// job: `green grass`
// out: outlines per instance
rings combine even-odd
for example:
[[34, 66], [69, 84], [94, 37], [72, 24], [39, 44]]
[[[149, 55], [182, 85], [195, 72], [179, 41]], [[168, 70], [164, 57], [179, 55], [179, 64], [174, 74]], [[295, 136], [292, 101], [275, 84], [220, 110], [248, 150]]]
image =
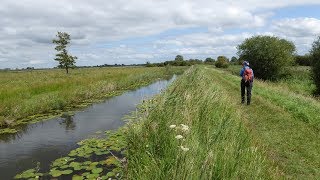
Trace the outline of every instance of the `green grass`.
[[[286, 68], [286, 72], [289, 73], [284, 77], [282, 77], [279, 81], [275, 82], [273, 82], [274, 85], [278, 85], [279, 88], [285, 89], [288, 91], [292, 91], [292, 92], [310, 96], [312, 95], [316, 88], [313, 81], [311, 77], [311, 68], [307, 66], [294, 66]], [[232, 65], [225, 71], [227, 71], [234, 75], [238, 75], [242, 66], [238, 65]]]
[[[320, 118], [319, 114], [320, 108], [320, 102], [310, 96], [282, 87], [280, 83], [258, 81], [254, 81], [252, 105], [248, 106], [240, 104], [240, 77], [235, 76], [218, 69], [198, 66], [189, 70], [162, 95], [145, 104], [142, 108], [141, 112], [136, 115], [136, 121], [131, 121], [127, 135], [128, 147], [128, 179], [273, 179], [316, 179], [320, 177]], [[181, 128], [177, 130], [168, 128], [172, 124], [184, 124], [190, 127], [190, 133], [181, 132]], [[178, 134], [184, 135], [183, 141], [174, 138]], [[190, 149], [187, 153], [178, 147], [182, 146]]]
[[[189, 69], [172, 84], [166, 91], [150, 100], [146, 101], [139, 106], [139, 110], [128, 117], [128, 124], [118, 132], [122, 140], [110, 139], [116, 144], [120, 142], [122, 148], [114, 148], [122, 151], [126, 157], [122, 163], [123, 176], [127, 179], [318, 179], [320, 175], [320, 118], [319, 114], [320, 108], [320, 102], [310, 96], [285, 88], [278, 83], [255, 80], [253, 90], [252, 102], [250, 106], [240, 104], [240, 77], [215, 68], [202, 66], [194, 66]], [[93, 152], [91, 147], [88, 151], [84, 146], [70, 152], [72, 156], [77, 155], [81, 157], [86, 151]], [[30, 176], [30, 170], [24, 172], [19, 176]], [[103, 151], [98, 148], [92, 148], [96, 151]], [[103, 169], [104, 165], [98, 167]], [[92, 142], [86, 140], [82, 142]], [[81, 174], [86, 176], [91, 174]]]
[[[156, 68], [98, 68], [78, 69], [72, 70], [70, 74], [65, 74], [64, 70], [57, 69], [53, 70], [14, 71], [4, 72], [0, 72], [0, 127], [5, 127], [9, 125], [14, 126], [17, 122], [16, 120], [29, 117], [33, 115], [42, 114], [48, 114], [76, 107], [82, 104], [98, 100], [110, 96], [116, 95], [120, 92], [138, 87], [150, 83], [158, 78], [162, 78], [175, 73], [180, 73], [186, 68], [182, 67]], [[34, 118], [28, 118], [31, 120]]]
[[[229, 97], [222, 84], [214, 83], [215, 73], [211, 70], [201, 67], [195, 67], [190, 69], [171, 86], [165, 93], [146, 103], [142, 106], [140, 112], [130, 122], [127, 134], [128, 150], [128, 157], [127, 178], [130, 179], [269, 179], [273, 177], [278, 177], [276, 169], [272, 169], [269, 162], [264, 159], [263, 150], [257, 147], [250, 134], [250, 132], [243, 124], [236, 105], [232, 103], [233, 99]], [[188, 125], [190, 131], [183, 131], [181, 124]], [[176, 135], [182, 135], [183, 139], [176, 139]], [[172, 129], [168, 127], [171, 125], [177, 125], [177, 127]], [[184, 151], [187, 147], [190, 151]]]
[[238, 106], [237, 108], [242, 110], [242, 115], [245, 121], [252, 131], [256, 140], [268, 150], [268, 157], [282, 173], [286, 178], [303, 179], [315, 179], [320, 176], [320, 117], [318, 112], [320, 111], [320, 102], [312, 98], [281, 87], [280, 85], [276, 83], [258, 81], [254, 81], [252, 106], [244, 107], [240, 105], [240, 78], [235, 76], [229, 75], [221, 71], [210, 69], [215, 72], [215, 83], [222, 84], [228, 95], [236, 101], [232, 103]]

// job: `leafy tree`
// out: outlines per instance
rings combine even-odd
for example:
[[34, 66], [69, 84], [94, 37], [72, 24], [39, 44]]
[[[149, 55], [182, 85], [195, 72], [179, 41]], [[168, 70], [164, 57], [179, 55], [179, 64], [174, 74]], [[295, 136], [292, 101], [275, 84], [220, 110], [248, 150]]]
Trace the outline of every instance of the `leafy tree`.
[[303, 55], [296, 55], [295, 58], [295, 62], [297, 65], [304, 66], [310, 66], [312, 62], [312, 59], [310, 54], [307, 54]]
[[56, 55], [56, 56], [55, 60], [59, 62], [59, 68], [65, 68], [66, 70], [67, 75], [69, 71], [68, 72], [69, 68], [70, 68], [74, 67], [75, 63], [75, 61], [77, 58], [78, 57], [69, 55], [67, 50], [66, 49], [67, 46], [70, 42], [70, 35], [64, 32], [58, 32], [56, 36], [57, 38], [58, 39], [53, 39], [52, 43], [56, 44], [55, 50], [59, 51], [58, 52]]
[[215, 61], [213, 58], [209, 57], [205, 59], [205, 63], [209, 64], [213, 64]]
[[232, 64], [233, 63], [236, 63], [238, 60], [234, 55], [231, 59]]
[[284, 68], [285, 67], [292, 64], [294, 58], [293, 54], [295, 51], [295, 45], [291, 42], [284, 39], [281, 39], [277, 37], [269, 36], [255, 36], [245, 40], [243, 43], [238, 46], [238, 54], [241, 60], [245, 60], [250, 62], [250, 66], [254, 69], [255, 75], [257, 77], [266, 80], [276, 80], [280, 78], [284, 73], [285, 75]]
[[218, 68], [226, 68], [230, 65], [228, 63], [228, 58], [227, 58], [224, 56], [218, 56], [216, 63], [215, 61], [215, 66]]
[[310, 51], [310, 53], [312, 60], [311, 67], [312, 65], [312, 77], [314, 82], [316, 86], [316, 90], [315, 93], [316, 95], [320, 95], [320, 35], [317, 39], [313, 42], [312, 47]]
[[178, 55], [175, 57], [175, 61], [184, 61], [184, 59], [182, 55]]

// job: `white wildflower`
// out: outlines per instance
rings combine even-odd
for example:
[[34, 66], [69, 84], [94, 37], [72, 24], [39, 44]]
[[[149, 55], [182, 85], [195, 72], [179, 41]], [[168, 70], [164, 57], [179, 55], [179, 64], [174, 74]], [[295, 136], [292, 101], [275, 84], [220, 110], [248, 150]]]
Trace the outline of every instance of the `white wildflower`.
[[180, 129], [185, 132], [188, 131], [189, 131], [189, 126], [182, 124], [180, 124], [182, 128]]
[[149, 146], [150, 145], [146, 145], [147, 149]]
[[171, 125], [169, 126], [171, 129], [176, 128], [176, 125]]
[[189, 151], [189, 148], [181, 146], [180, 146], [182, 150], [186, 152], [187, 151]]
[[177, 139], [182, 139], [184, 137], [182, 135], [178, 135], [174, 137]]

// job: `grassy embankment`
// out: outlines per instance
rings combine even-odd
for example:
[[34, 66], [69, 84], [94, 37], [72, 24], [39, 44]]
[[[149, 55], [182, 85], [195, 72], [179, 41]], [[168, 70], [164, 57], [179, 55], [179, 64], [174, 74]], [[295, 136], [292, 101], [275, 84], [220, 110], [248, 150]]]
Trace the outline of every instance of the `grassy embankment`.
[[[288, 88], [290, 84], [284, 87], [276, 83], [255, 81], [253, 91], [252, 106], [244, 106], [240, 104], [240, 78], [213, 68], [202, 68], [197, 67], [186, 74], [162, 96], [155, 99], [156, 103], [151, 103], [144, 116], [140, 114], [140, 121], [129, 128], [128, 139], [129, 144], [128, 151], [128, 179], [140, 178], [163, 179], [168, 178], [172, 179], [199, 178], [209, 179], [213, 178], [222, 179], [255, 179], [259, 178], [266, 179], [291, 178], [296, 179], [317, 179], [320, 175], [320, 118], [319, 114], [320, 108], [320, 102], [303, 93], [298, 93]], [[178, 130], [168, 128], [172, 124], [184, 124], [190, 127], [190, 133], [184, 133]], [[185, 153], [179, 146], [182, 145], [191, 149]], [[175, 140], [177, 134], [184, 135], [183, 140]], [[241, 122], [245, 124], [245, 129]]]
[[[277, 83], [255, 81], [253, 91], [253, 105], [244, 109], [243, 114], [246, 118], [246, 121], [261, 144], [265, 145], [268, 151], [268, 156], [279, 168], [284, 176], [288, 178], [303, 179], [315, 179], [320, 176], [320, 117], [318, 112], [320, 111], [320, 102], [310, 96], [311, 91], [303, 91], [305, 85], [295, 86], [300, 88], [299, 92], [289, 87], [293, 87], [294, 83], [283, 84], [284, 80]], [[216, 70], [216, 83], [225, 84], [225, 88], [229, 96], [239, 99], [239, 77], [227, 75], [224, 73]], [[243, 109], [241, 105], [237, 105], [237, 101], [234, 102], [238, 107]]]
[[[214, 83], [215, 73], [211, 70], [201, 67], [195, 67], [190, 69], [162, 95], [143, 105], [141, 113], [137, 115], [138, 121], [131, 121], [127, 132], [128, 150], [127, 158], [128, 158], [127, 179], [260, 179], [258, 178], [267, 179], [276, 175], [265, 160], [263, 155], [263, 151], [255, 145], [250, 133], [241, 121], [241, 116], [239, 110], [233, 102], [234, 98], [229, 96], [221, 83]], [[178, 135], [182, 135], [183, 139], [177, 139]], [[178, 125], [174, 128], [170, 128], [170, 125]]]
[[174, 73], [180, 73], [186, 68], [176, 67], [168, 68], [100, 68], [78, 69], [72, 70], [69, 75], [65, 74], [64, 70], [46, 70], [20, 71], [0, 72], [0, 126], [2, 133], [9, 132], [15, 132], [15, 129], [9, 128], [21, 124], [27, 123], [38, 119], [42, 119], [51, 115], [57, 115], [64, 111], [85, 106], [100, 99], [118, 94], [126, 90], [133, 89], [140, 86], [145, 85], [159, 78], [163, 78]]

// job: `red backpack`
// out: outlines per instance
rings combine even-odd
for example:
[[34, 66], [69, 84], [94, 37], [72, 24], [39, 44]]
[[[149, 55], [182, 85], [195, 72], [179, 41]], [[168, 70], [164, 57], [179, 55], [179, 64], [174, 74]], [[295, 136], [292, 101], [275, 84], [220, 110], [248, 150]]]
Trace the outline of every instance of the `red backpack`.
[[244, 72], [244, 78], [245, 82], [251, 82], [253, 79], [253, 72], [251, 68], [246, 68]]

